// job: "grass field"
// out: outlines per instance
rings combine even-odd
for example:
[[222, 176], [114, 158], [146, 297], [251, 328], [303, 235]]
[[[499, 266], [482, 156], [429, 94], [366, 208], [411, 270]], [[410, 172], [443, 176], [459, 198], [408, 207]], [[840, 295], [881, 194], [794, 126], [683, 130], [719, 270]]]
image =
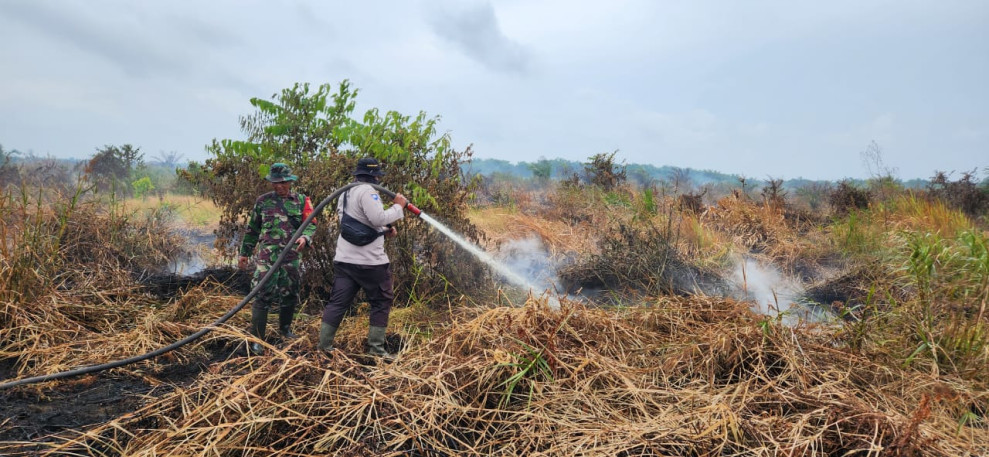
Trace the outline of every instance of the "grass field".
[[[534, 236], [545, 250], [525, 253], [552, 259], [561, 283], [570, 288], [555, 301], [536, 294], [510, 302], [506, 284], [490, 302], [471, 295], [471, 284], [452, 284], [441, 292], [398, 303], [388, 329], [389, 349], [399, 354], [396, 362], [382, 365], [364, 356], [367, 304], [358, 305], [339, 330], [336, 352], [328, 356], [317, 351], [319, 315], [300, 313], [296, 341], [268, 340], [265, 356], [248, 356], [238, 349], [249, 339], [245, 312], [197, 342], [150, 361], [76, 379], [22, 387], [1, 393], [0, 452], [6, 455], [369, 455], [720, 456], [989, 456], [989, 255], [985, 217], [970, 217], [936, 199], [904, 191], [845, 213], [809, 214], [786, 204], [732, 194], [687, 210], [674, 198], [628, 189], [558, 188], [469, 208], [469, 218], [483, 231], [486, 249]], [[130, 357], [163, 346], [207, 325], [243, 298], [228, 285], [211, 278], [157, 297], [132, 272], [168, 256], [176, 226], [207, 230], [217, 223], [218, 208], [191, 197], [123, 201], [123, 211], [108, 210], [97, 201], [59, 198], [37, 206], [7, 198], [0, 207], [4, 245], [0, 292], [0, 371], [11, 379]], [[721, 290], [739, 254], [762, 260], [810, 290], [825, 290], [832, 319], [795, 323], [727, 294], [690, 292], [690, 282]], [[101, 418], [83, 414], [116, 397], [140, 399], [105, 408]], [[99, 388], [108, 394], [87, 404], [70, 400], [89, 397]], [[58, 409], [88, 419], [67, 423]], [[120, 217], [167, 213], [170, 217]]]
[[215, 228], [219, 220], [220, 211], [210, 200], [195, 196], [168, 194], [160, 199], [156, 197], [138, 198], [130, 198], [123, 201], [122, 205], [126, 210], [144, 213], [157, 212], [164, 212], [173, 214], [179, 224], [190, 228], [207, 229]]

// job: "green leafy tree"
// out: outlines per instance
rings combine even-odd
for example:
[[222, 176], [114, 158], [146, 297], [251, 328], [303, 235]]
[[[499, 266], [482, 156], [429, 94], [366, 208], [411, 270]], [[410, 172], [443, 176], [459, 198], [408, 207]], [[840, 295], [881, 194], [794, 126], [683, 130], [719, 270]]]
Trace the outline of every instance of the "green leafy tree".
[[[240, 119], [245, 140], [215, 140], [206, 148], [211, 156], [202, 166], [193, 164], [181, 175], [214, 201], [222, 210], [216, 245], [232, 255], [243, 232], [247, 215], [258, 195], [271, 190], [263, 178], [271, 163], [278, 161], [290, 164], [299, 176], [295, 189], [312, 197], [315, 205], [339, 187], [352, 181], [351, 171], [360, 157], [374, 156], [385, 165], [386, 174], [380, 182], [383, 186], [406, 195], [415, 205], [475, 242], [481, 235], [467, 217], [467, 202], [477, 183], [464, 177], [460, 167], [472, 155], [471, 150], [457, 151], [452, 148], [449, 136], [436, 131], [437, 117], [428, 117], [424, 112], [414, 116], [371, 109], [358, 119], [354, 115], [357, 92], [345, 79], [335, 90], [327, 83], [312, 89], [309, 84], [297, 84], [273, 95], [271, 100], [251, 99], [255, 112]], [[386, 244], [398, 282], [396, 293], [423, 297], [452, 285], [456, 287], [476, 287], [490, 282], [475, 279], [487, 276], [481, 265], [458, 252], [450, 242], [417, 219], [404, 224], [397, 237]], [[338, 226], [327, 209], [318, 219], [320, 227], [314, 240], [313, 249], [304, 259], [304, 292], [327, 292]]]

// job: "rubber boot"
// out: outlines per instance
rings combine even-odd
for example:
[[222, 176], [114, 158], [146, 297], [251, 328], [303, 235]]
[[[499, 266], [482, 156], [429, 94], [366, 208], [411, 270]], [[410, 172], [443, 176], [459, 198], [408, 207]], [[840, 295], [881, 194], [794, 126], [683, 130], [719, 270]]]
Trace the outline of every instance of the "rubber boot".
[[386, 327], [370, 326], [368, 334], [368, 354], [373, 356], [380, 357], [386, 362], [390, 362], [394, 360], [394, 356], [386, 351], [385, 339], [386, 331]]
[[279, 316], [279, 332], [284, 339], [294, 339], [298, 336], [291, 331], [291, 325], [294, 315], [294, 307], [292, 308], [286, 308], [280, 309]]
[[[256, 310], [258, 311], [252, 309], [251, 326], [251, 334], [263, 341], [265, 337], [267, 321], [267, 311]], [[264, 352], [264, 347], [259, 343], [255, 342], [250, 344], [249, 348], [249, 352], [254, 355], [262, 355]]]
[[333, 351], [333, 342], [337, 329], [338, 328], [324, 322], [321, 325], [319, 336], [319, 343], [318, 348], [323, 351], [328, 352]]

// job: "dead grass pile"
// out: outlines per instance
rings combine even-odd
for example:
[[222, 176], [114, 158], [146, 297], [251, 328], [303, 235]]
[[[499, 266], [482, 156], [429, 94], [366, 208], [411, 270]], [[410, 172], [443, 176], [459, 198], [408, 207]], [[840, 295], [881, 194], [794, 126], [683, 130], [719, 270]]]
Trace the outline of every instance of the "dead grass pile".
[[110, 279], [160, 270], [170, 260], [180, 254], [185, 240], [170, 227], [170, 211], [163, 209], [136, 214], [127, 214], [112, 206], [108, 210], [94, 203], [81, 206], [71, 213], [61, 234], [60, 253], [66, 269], [79, 271], [90, 276], [94, 275], [103, 279]]
[[[147, 271], [161, 266], [177, 252], [182, 243], [171, 231], [166, 218], [153, 212], [140, 216], [124, 213], [119, 205], [106, 205], [90, 196], [80, 187], [76, 193], [57, 197], [47, 193], [34, 201], [25, 194], [19, 200], [9, 193], [0, 198], [0, 233], [3, 237], [0, 265], [0, 360], [11, 360], [17, 375], [40, 375], [135, 355], [163, 346], [198, 328], [200, 323], [190, 319], [172, 321], [166, 318], [168, 311], [164, 303], [149, 296], [136, 279]], [[212, 306], [231, 307], [227, 294], [214, 287], [216, 299]]]
[[599, 252], [584, 255], [579, 261], [561, 268], [559, 274], [561, 282], [568, 292], [580, 290], [589, 291], [604, 289], [623, 295], [654, 294], [675, 294], [679, 295], [698, 294], [725, 295], [728, 290], [727, 283], [713, 270], [695, 265], [682, 254], [675, 240], [661, 229], [650, 223], [625, 223], [619, 222], [609, 227], [599, 242]]
[[702, 218], [702, 222], [731, 237], [735, 245], [752, 252], [763, 254], [772, 259], [775, 265], [791, 273], [806, 269], [830, 255], [828, 243], [822, 242], [814, 220], [788, 210], [784, 206], [756, 202], [735, 193], [719, 200], [716, 205], [708, 210]]
[[[238, 303], [240, 298], [231, 294], [226, 286], [215, 283], [205, 283], [186, 292], [170, 303], [164, 304], [149, 297], [139, 285], [122, 286], [112, 289], [99, 289], [96, 284], [50, 294], [40, 298], [29, 306], [7, 303], [0, 305], [0, 319], [5, 324], [0, 330], [0, 360], [11, 360], [18, 377], [44, 375], [136, 356], [168, 345], [204, 327]], [[128, 368], [117, 369], [122, 373], [141, 376], [160, 372], [170, 364], [183, 364], [208, 356], [204, 346], [210, 344], [208, 337], [166, 355], [161, 359], [152, 359], [141, 364], [139, 371]], [[243, 327], [245, 318], [238, 316], [234, 320]]]
[[760, 321], [733, 300], [695, 299], [664, 299], [650, 307], [608, 311], [565, 302], [558, 311], [532, 301], [522, 308], [493, 308], [449, 327], [424, 344], [406, 350], [395, 364], [368, 366], [340, 351], [331, 358], [320, 356], [292, 357], [296, 350], [313, 350], [312, 335], [266, 357], [237, 358], [215, 366], [193, 385], [152, 401], [136, 412], [53, 444], [47, 454], [148, 456], [153, 455], [494, 455], [641, 456], [664, 455], [901, 455], [950, 456], [985, 455], [989, 448], [985, 408], [989, 395], [962, 382], [880, 364], [868, 355], [839, 349], [823, 329], [783, 327], [772, 321]]

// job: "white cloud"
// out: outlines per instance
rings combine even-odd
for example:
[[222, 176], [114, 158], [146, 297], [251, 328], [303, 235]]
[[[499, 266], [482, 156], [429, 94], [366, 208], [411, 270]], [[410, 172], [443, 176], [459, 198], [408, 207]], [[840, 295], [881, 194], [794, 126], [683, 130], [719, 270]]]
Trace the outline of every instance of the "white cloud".
[[0, 59], [5, 65], [0, 77], [0, 145], [68, 156], [123, 139], [151, 151], [175, 151], [202, 160], [202, 147], [213, 138], [237, 137], [238, 116], [250, 113], [249, 97], [267, 97], [297, 82], [335, 84], [347, 78], [360, 90], [359, 107], [443, 116], [439, 129], [450, 132], [458, 148], [474, 143], [476, 156], [528, 161], [540, 156], [582, 160], [594, 154], [616, 150], [626, 160], [742, 173], [835, 178], [864, 175], [857, 155], [872, 139], [882, 144], [904, 177], [927, 176], [934, 169], [965, 169], [983, 162], [987, 148], [989, 57], [985, 36], [989, 2], [950, 0], [936, 4], [882, 0], [813, 3], [760, 0], [745, 3], [704, 0], [694, 2], [519, 0], [457, 0], [379, 3], [298, 1], [286, 4], [255, 1], [163, 2], [18, 0], [0, 3]]
[[434, 33], [450, 42], [467, 55], [493, 70], [520, 73], [525, 73], [529, 65], [528, 51], [519, 43], [504, 34], [501, 28], [493, 6], [487, 2], [458, 1], [445, 3], [442, 8], [435, 8], [428, 17]]

